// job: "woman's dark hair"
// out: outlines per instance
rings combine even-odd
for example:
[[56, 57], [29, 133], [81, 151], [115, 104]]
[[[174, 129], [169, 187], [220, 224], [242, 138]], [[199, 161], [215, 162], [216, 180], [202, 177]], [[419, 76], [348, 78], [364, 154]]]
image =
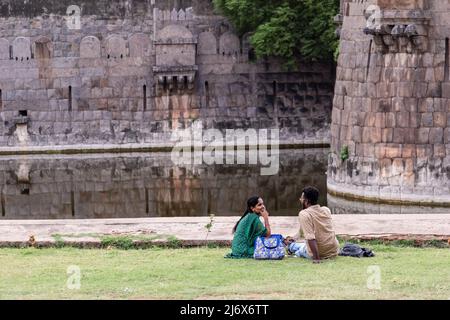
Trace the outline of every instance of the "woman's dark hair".
[[244, 213], [240, 219], [236, 224], [233, 229], [233, 232], [234, 234], [237, 228], [237, 227], [243, 218], [249, 213], [253, 212], [251, 209], [251, 208], [256, 206], [257, 205], [260, 198], [259, 196], [251, 196], [247, 201], [247, 207]]
[[316, 205], [318, 201], [319, 196], [319, 192], [317, 188], [309, 186], [305, 188], [304, 188], [302, 192], [303, 192], [304, 196], [305, 199], [308, 200], [309, 204], [312, 205]]

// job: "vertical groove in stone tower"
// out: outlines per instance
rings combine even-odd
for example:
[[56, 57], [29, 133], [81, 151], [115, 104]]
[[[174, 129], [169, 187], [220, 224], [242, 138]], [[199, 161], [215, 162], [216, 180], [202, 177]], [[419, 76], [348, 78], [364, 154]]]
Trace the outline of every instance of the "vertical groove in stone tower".
[[340, 19], [343, 23], [340, 32], [341, 39], [331, 129], [332, 148], [329, 159], [328, 188], [331, 194], [346, 194], [355, 198], [400, 203], [423, 203], [441, 205], [450, 205], [450, 85], [448, 77], [448, 39], [450, 35], [450, 6], [448, 1], [402, 0], [377, 0], [369, 1], [343, 0]]

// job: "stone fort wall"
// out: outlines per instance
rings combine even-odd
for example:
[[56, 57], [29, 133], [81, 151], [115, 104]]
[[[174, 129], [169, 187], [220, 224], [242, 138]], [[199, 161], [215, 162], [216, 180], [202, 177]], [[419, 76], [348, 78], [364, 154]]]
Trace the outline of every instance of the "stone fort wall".
[[[316, 63], [303, 64], [297, 72], [286, 72], [279, 63], [270, 59], [252, 63], [253, 53], [249, 45], [248, 36], [238, 37], [226, 19], [213, 13], [211, 0], [162, 1], [158, 0], [121, 0], [105, 1], [39, 0], [26, 1], [0, 0], [0, 146], [34, 146], [137, 143], [170, 144], [170, 136], [173, 130], [187, 128], [195, 119], [202, 119], [206, 128], [281, 128], [280, 138], [285, 142], [294, 143], [328, 142], [329, 138], [334, 79], [334, 72], [332, 64]], [[82, 12], [69, 8], [73, 4], [78, 5]]]
[[[450, 204], [450, 52], [450, 1], [402, 0], [342, 0], [341, 14], [337, 20], [342, 22], [340, 52], [338, 63], [331, 131], [332, 151], [329, 161], [328, 180], [329, 191], [333, 193], [344, 193], [348, 196], [386, 202], [446, 205]], [[348, 149], [348, 159], [344, 156]]]

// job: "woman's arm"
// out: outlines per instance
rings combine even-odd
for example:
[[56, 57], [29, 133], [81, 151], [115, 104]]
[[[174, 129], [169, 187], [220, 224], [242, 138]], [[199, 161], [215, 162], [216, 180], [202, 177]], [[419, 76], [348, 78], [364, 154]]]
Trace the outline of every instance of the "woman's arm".
[[267, 231], [265, 235], [266, 237], [270, 237], [271, 235], [271, 230], [269, 220], [269, 214], [267, 210], [264, 210], [261, 214], [261, 215], [263, 218], [265, 227]]

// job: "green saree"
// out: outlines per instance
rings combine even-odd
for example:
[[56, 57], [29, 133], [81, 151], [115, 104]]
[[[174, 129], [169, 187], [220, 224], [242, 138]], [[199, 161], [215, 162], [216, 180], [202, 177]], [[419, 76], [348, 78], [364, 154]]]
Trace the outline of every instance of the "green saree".
[[257, 237], [265, 235], [267, 231], [263, 224], [260, 220], [258, 215], [254, 213], [248, 213], [239, 223], [236, 230], [232, 243], [232, 252], [224, 257], [227, 258], [253, 258], [254, 250], [254, 243]]

